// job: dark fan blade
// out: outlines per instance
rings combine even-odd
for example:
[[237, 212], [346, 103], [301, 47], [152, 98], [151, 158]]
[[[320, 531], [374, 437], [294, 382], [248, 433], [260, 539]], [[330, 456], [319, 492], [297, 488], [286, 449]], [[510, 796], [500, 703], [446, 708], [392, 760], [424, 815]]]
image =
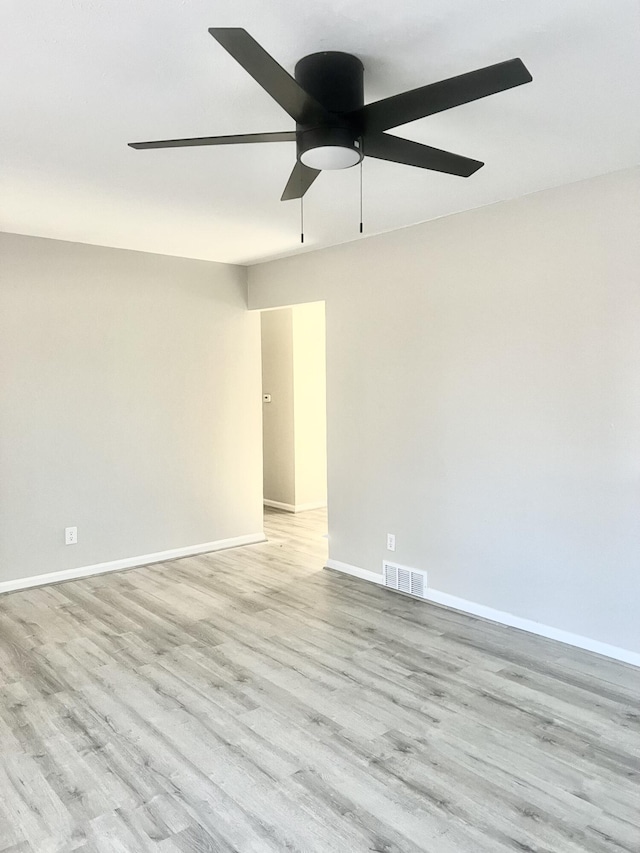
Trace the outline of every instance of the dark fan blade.
[[320, 170], [316, 170], [308, 167], [299, 161], [297, 161], [292, 171], [284, 191], [281, 197], [281, 201], [296, 199], [302, 198], [320, 173]]
[[147, 149], [215, 145], [296, 141], [296, 131], [287, 131], [285, 132], [275, 132], [207, 137], [129, 143], [129, 147], [136, 149]]
[[412, 141], [382, 133], [365, 134], [363, 141], [363, 149], [365, 156], [380, 159], [460, 176], [469, 177], [485, 164], [481, 162]]
[[370, 104], [351, 114], [354, 119], [358, 120], [365, 131], [382, 131], [512, 88], [532, 81], [532, 76], [520, 59], [513, 59], [396, 95]]
[[233, 57], [280, 105], [296, 122], [304, 124], [322, 120], [328, 117], [328, 112], [295, 81], [243, 28], [210, 28], [209, 32]]

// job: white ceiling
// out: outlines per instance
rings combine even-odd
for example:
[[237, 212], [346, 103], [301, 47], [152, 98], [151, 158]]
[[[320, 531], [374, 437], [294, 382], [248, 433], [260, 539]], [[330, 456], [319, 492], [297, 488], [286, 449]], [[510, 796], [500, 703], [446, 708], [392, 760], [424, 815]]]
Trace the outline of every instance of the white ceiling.
[[[133, 151], [127, 141], [293, 129], [293, 122], [206, 32], [209, 26], [243, 26], [290, 71], [300, 56], [327, 48], [355, 53], [364, 61], [367, 102], [519, 55], [534, 76], [534, 83], [407, 125], [394, 133], [485, 161], [485, 167], [468, 180], [369, 159], [364, 164], [365, 230], [370, 235], [640, 163], [640, 0], [399, 0], [270, 0], [2, 0], [0, 71], [0, 230], [228, 262], [249, 263], [299, 251], [299, 203], [278, 201], [295, 158], [295, 144]], [[305, 198], [305, 250], [358, 239], [358, 169], [323, 173]]]

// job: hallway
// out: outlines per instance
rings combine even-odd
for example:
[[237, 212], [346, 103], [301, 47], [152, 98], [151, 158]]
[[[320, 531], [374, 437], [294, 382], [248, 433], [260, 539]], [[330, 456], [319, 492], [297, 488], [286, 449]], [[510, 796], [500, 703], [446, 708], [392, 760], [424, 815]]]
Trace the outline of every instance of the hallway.
[[292, 568], [307, 567], [312, 570], [323, 567], [328, 556], [327, 539], [327, 508], [323, 508], [297, 513], [291, 513], [265, 507], [264, 526], [269, 545], [278, 546], [290, 553]]

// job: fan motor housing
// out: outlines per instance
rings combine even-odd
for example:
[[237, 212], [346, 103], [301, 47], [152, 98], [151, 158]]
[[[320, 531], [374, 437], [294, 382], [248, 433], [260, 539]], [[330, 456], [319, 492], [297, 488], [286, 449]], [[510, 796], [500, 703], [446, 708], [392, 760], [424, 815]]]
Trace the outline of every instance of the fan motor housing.
[[[313, 53], [301, 59], [295, 66], [295, 79], [305, 90], [333, 115], [330, 122], [319, 124], [297, 124], [297, 147], [298, 159], [312, 168], [343, 168], [354, 165], [362, 159], [359, 129], [345, 115], [360, 109], [364, 106], [364, 66], [358, 58], [350, 54], [333, 51]], [[332, 161], [337, 165], [328, 165]]]
[[294, 74], [296, 80], [302, 88], [330, 112], [348, 113], [364, 106], [364, 68], [362, 63], [355, 55], [334, 51], [327, 51], [312, 54], [304, 57], [296, 64]]

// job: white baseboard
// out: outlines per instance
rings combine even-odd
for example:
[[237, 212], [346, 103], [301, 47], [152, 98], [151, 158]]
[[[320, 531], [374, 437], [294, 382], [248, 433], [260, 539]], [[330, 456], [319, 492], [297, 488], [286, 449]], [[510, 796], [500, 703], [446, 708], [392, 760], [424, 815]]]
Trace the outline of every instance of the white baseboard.
[[264, 499], [263, 502], [264, 506], [279, 509], [288, 512], [294, 513], [296, 510], [294, 505], [266, 499]]
[[72, 580], [146, 565], [161, 562], [247, 545], [260, 543], [266, 541], [264, 533], [260, 532], [201, 544], [193, 546], [189, 546], [128, 558], [17, 579], [0, 582], [0, 594], [32, 587]]
[[295, 512], [300, 512], [309, 511], [326, 507], [327, 505], [326, 501], [321, 501], [319, 502], [313, 502], [301, 504], [297, 504], [295, 507]]
[[377, 573], [364, 569], [336, 560], [328, 559], [326, 563], [326, 568], [334, 570], [374, 583], [382, 585], [383, 581], [383, 577], [381, 573]]
[[326, 507], [326, 502], [315, 502], [303, 504], [296, 504], [296, 505], [265, 499], [264, 498], [263, 504], [268, 507], [274, 508], [293, 513], [302, 512]]
[[[507, 612], [501, 611], [445, 593], [427, 587], [426, 600], [434, 604], [458, 611], [530, 633], [636, 666], [640, 668], [640, 654], [550, 626], [517, 616]], [[383, 581], [383, 575], [338, 561], [329, 559], [326, 564], [326, 568], [342, 572], [363, 580], [381, 585]]]

